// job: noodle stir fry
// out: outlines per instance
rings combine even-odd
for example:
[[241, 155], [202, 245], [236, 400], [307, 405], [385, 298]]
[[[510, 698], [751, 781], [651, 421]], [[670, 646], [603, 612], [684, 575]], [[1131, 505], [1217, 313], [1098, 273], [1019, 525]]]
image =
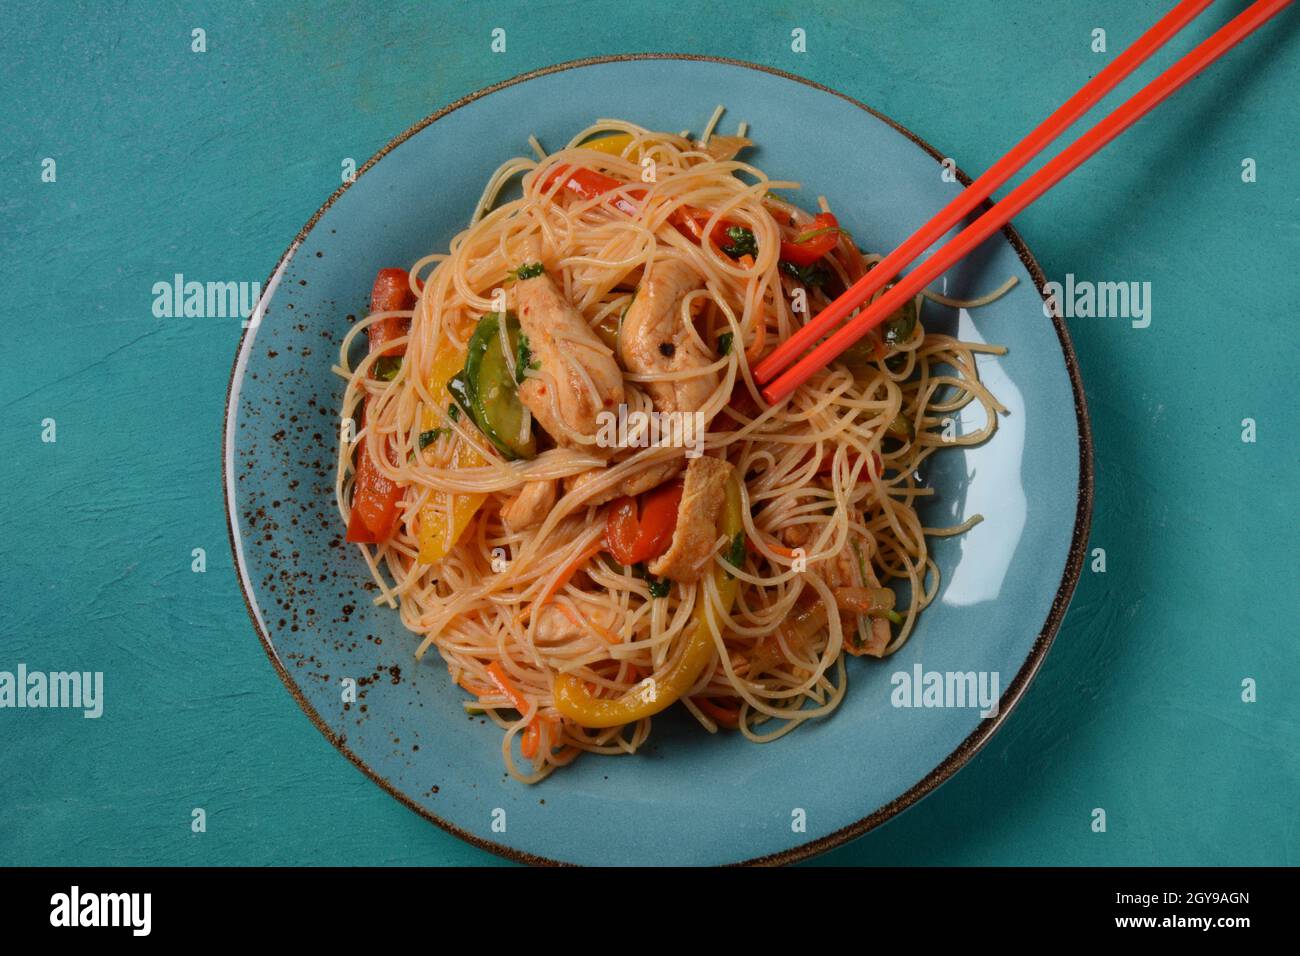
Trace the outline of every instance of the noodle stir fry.
[[[780, 405], [766, 406], [749, 372], [761, 357], [880, 260], [859, 250], [825, 203], [811, 214], [778, 195], [798, 184], [773, 180], [739, 158], [751, 144], [744, 136], [709, 135], [697, 140], [607, 119], [581, 132], [561, 151], [509, 160], [491, 177], [468, 226], [444, 252], [377, 276], [369, 315], [348, 331], [336, 371], [347, 380], [341, 411], [358, 426], [338, 452], [337, 505], [379, 586], [379, 596], [421, 640], [417, 654], [439, 653], [471, 710], [486, 712], [503, 730], [502, 757], [516, 779], [533, 783], [583, 754], [633, 754], [649, 737], [654, 716], [680, 705], [708, 732], [730, 729], [761, 743], [834, 711], [846, 692], [845, 655], [883, 658], [902, 646], [939, 584], [925, 538], [966, 529], [924, 529], [915, 507], [929, 493], [917, 471], [936, 449], [988, 439], [1003, 408], [978, 380], [976, 354], [1003, 350], [925, 331], [920, 296]], [[951, 422], [972, 402], [984, 408], [985, 427], [954, 436]], [[502, 192], [519, 179], [523, 196], [502, 202]]]

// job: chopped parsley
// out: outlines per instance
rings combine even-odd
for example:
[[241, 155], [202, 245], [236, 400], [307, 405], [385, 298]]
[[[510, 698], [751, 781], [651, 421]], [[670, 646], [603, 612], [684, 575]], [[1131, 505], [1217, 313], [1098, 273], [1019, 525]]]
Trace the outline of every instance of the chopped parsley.
[[452, 422], [459, 420], [460, 415], [460, 407], [454, 402], [448, 405], [448, 416]]
[[511, 271], [509, 274], [518, 280], [526, 280], [536, 277], [545, 273], [544, 265], [540, 262], [535, 262], [531, 263], [526, 263]]
[[442, 432], [441, 428], [435, 428], [420, 433], [418, 440], [418, 445], [421, 450], [438, 440]]
[[717, 345], [717, 350], [720, 356], [725, 356], [729, 354], [732, 347], [734, 336], [733, 332], [729, 331], [719, 335]]
[[649, 573], [644, 562], [638, 562], [631, 567], [633, 574], [647, 582], [650, 594], [654, 598], [662, 598], [669, 595], [671, 587], [671, 581], [655, 577]]
[[800, 266], [787, 260], [780, 260], [779, 269], [809, 287], [822, 287], [829, 277], [829, 272], [823, 267], [814, 264], [807, 266]]
[[[724, 560], [734, 568], [738, 570], [742, 568], [745, 560], [746, 546], [746, 536], [742, 529], [732, 539], [726, 556]], [[728, 572], [729, 577], [733, 576]]]
[[722, 246], [721, 250], [732, 259], [737, 259], [745, 255], [757, 256], [758, 250], [756, 239], [752, 230], [742, 226], [730, 226], [725, 231], [729, 240], [728, 244]]

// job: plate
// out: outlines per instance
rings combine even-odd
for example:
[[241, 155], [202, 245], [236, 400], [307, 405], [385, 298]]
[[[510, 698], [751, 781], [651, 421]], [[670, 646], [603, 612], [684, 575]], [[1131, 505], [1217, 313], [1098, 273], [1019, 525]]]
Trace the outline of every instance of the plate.
[[[914, 803], [959, 769], [1006, 719], [1046, 655], [1081, 570], [1092, 503], [1091, 448], [1082, 386], [1066, 329], [1044, 309], [1042, 272], [1017, 234], [1008, 228], [943, 277], [938, 287], [952, 297], [973, 297], [1018, 276], [1010, 294], [972, 313], [925, 304], [925, 325], [1009, 347], [1007, 356], [981, 359], [983, 379], [1009, 409], [994, 438], [981, 447], [940, 452], [925, 477], [938, 494], [922, 516], [928, 526], [948, 526], [978, 512], [986, 519], [965, 536], [931, 541], [944, 583], [907, 645], [886, 662], [851, 660], [848, 697], [837, 713], [768, 745], [755, 745], [734, 734], [711, 736], [672, 712], [656, 719], [649, 746], [635, 757], [584, 757], [532, 788], [505, 777], [496, 725], [468, 717], [439, 657], [414, 660], [416, 642], [393, 610], [373, 606], [367, 567], [344, 535], [332, 497], [342, 383], [330, 370], [350, 315], [361, 316], [374, 272], [440, 250], [463, 227], [490, 173], [505, 158], [526, 152], [530, 132], [552, 147], [600, 117], [620, 117], [658, 130], [700, 129], [718, 103], [726, 104], [725, 132], [743, 118], [758, 146], [751, 160], [774, 178], [800, 180], [805, 209], [823, 194], [863, 248], [888, 252], [961, 188], [942, 175], [941, 153], [863, 104], [806, 80], [746, 62], [648, 54], [579, 61], [524, 75], [458, 101], [398, 136], [325, 203], [294, 241], [272, 273], [237, 353], [227, 402], [224, 439], [226, 501], [235, 565], [255, 629], [280, 677], [319, 730], [352, 762], [410, 809], [474, 844], [519, 861], [594, 864], [710, 864], [796, 861], [860, 835]], [[1000, 699], [994, 715], [973, 707], [902, 706], [904, 677], [981, 674]], [[348, 676], [358, 682], [357, 702], [345, 702], [342, 686]]]

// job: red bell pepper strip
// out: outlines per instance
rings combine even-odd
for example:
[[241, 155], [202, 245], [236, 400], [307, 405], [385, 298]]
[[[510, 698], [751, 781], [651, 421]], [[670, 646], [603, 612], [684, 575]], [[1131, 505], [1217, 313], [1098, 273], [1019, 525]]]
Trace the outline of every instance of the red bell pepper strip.
[[836, 247], [839, 237], [839, 228], [837, 219], [833, 214], [826, 212], [818, 214], [808, 228], [793, 240], [782, 240], [780, 251], [780, 259], [801, 266], [812, 265]]
[[605, 537], [606, 548], [622, 565], [629, 566], [658, 557], [669, 548], [675, 529], [684, 483], [680, 480], [663, 485], [646, 494], [639, 515], [637, 499], [626, 496], [614, 502], [607, 517]]
[[400, 518], [399, 507], [405, 488], [382, 474], [366, 452], [365, 439], [361, 438], [357, 448], [357, 465], [354, 477], [352, 507], [346, 537], [347, 541], [357, 543], [379, 543], [388, 539], [396, 529]]
[[[416, 297], [410, 288], [408, 271], [400, 269], [380, 269], [371, 290], [370, 312], [404, 311], [413, 309]], [[370, 351], [375, 352], [383, 348], [387, 342], [405, 336], [409, 331], [410, 319], [395, 316], [377, 321], [367, 327]], [[405, 354], [405, 346], [400, 345], [389, 348], [381, 353], [386, 356], [400, 356]]]
[[[405, 488], [384, 475], [372, 461], [366, 451], [365, 438], [358, 442], [351, 511], [346, 537], [347, 541], [357, 543], [379, 543], [388, 539], [394, 532], [400, 519], [400, 504]], [[371, 312], [410, 310], [414, 305], [415, 297], [410, 288], [408, 271], [400, 269], [382, 269], [377, 274], [371, 293]], [[401, 316], [376, 321], [367, 327], [370, 352], [380, 351], [383, 356], [399, 356], [405, 353], [404, 345], [385, 348], [387, 342], [406, 335], [411, 321]], [[363, 406], [361, 419], [364, 423], [365, 411]]]
[[[562, 188], [583, 199], [592, 199], [627, 185], [624, 181], [584, 167], [571, 167], [561, 166], [554, 171], [542, 185], [543, 191], [549, 190], [557, 179], [565, 179]], [[631, 217], [637, 215], [639, 210], [631, 197], [639, 198], [644, 195], [644, 189], [636, 189], [629, 195], [615, 197], [613, 206]]]

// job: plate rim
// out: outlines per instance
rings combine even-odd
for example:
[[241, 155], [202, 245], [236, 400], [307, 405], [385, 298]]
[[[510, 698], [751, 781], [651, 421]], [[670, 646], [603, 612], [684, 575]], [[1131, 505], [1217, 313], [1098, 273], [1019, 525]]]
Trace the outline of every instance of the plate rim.
[[[341, 184], [308, 220], [276, 262], [237, 344], [224, 404], [221, 447], [222, 497], [235, 573], [253, 629], [282, 683], [320, 733], [371, 781], [416, 814], [471, 845], [517, 863], [558, 866], [575, 865], [482, 838], [431, 812], [374, 770], [327, 725], [294, 682], [260, 620], [236, 524], [234, 501], [234, 411], [252, 341], [249, 334], [256, 326], [278, 288], [280, 276], [315, 225], [342, 194], [391, 151], [445, 115], [500, 90], [547, 75], [604, 63], [646, 60], [676, 60], [714, 63], [749, 69], [794, 81], [840, 98], [893, 128], [942, 164], [948, 157], [909, 129], [857, 99], [818, 82], [778, 68], [734, 58], [691, 53], [649, 52], [584, 57], [525, 72], [467, 94], [421, 119], [388, 141], [359, 168], [351, 181]], [[803, 861], [845, 844], [888, 821], [938, 788], [971, 760], [1002, 725], [1036, 676], [1061, 624], [1080, 577], [1086, 552], [1094, 501], [1094, 465], [1092, 439], [1085, 392], [1075, 351], [1063, 318], [1049, 308], [1072, 389], [1078, 433], [1079, 475], [1076, 512], [1067, 561], [1046, 619], [1027, 656], [1001, 698], [996, 716], [986, 718], [924, 777], [901, 794], [864, 817], [829, 834], [788, 849], [726, 865], [783, 865]], [[1046, 275], [1019, 233], [1009, 223], [1000, 230], [1030, 274], [1046, 303]], [[973, 180], [957, 166], [954, 175], [965, 188]], [[993, 204], [987, 199], [976, 209], [981, 213]]]

